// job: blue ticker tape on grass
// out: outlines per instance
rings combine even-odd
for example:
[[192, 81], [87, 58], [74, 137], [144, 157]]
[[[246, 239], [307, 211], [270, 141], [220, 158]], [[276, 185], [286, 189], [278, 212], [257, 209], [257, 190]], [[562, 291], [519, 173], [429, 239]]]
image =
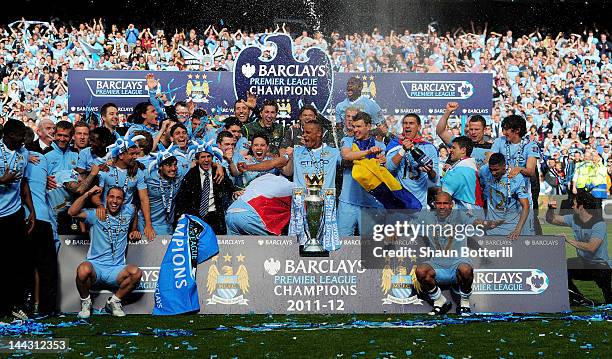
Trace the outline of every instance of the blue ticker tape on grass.
[[[611, 311], [612, 305], [594, 307], [595, 312], [585, 315], [578, 315], [568, 314], [560, 316], [540, 315], [535, 313], [531, 314], [501, 313], [483, 313], [475, 314], [469, 317], [441, 317], [409, 320], [387, 321], [367, 321], [354, 319], [345, 323], [302, 323], [291, 320], [284, 322], [273, 322], [248, 326], [219, 326], [211, 329], [223, 331], [237, 330], [255, 332], [285, 330], [330, 330], [370, 328], [393, 329], [424, 328], [432, 328], [447, 325], [468, 324], [474, 322], [518, 322], [539, 320], [543, 322], [556, 321], [579, 321], [593, 322], [612, 321]], [[47, 335], [52, 334], [50, 328], [61, 328], [85, 325], [90, 325], [89, 321], [82, 320], [63, 322], [57, 324], [43, 323], [32, 320], [23, 321], [19, 320], [11, 323], [0, 323], [0, 337], [27, 335]], [[167, 329], [155, 328], [150, 331], [143, 332], [133, 331], [120, 331], [101, 334], [111, 336], [127, 336], [150, 335], [158, 337], [175, 337], [194, 336], [194, 331], [182, 329]]]
[[124, 337], [133, 336], [137, 336], [141, 335], [141, 333], [133, 331], [129, 331], [121, 330], [122, 331], [113, 332], [109, 333], [105, 332], [102, 333], [102, 335], [109, 336], [126, 336]]
[[559, 317], [535, 315], [524, 315], [512, 313], [496, 313], [476, 314], [469, 317], [447, 317], [417, 320], [405, 320], [386, 322], [355, 320], [345, 323], [299, 323], [295, 322], [283, 323], [276, 322], [250, 326], [235, 326], [232, 328], [241, 331], [249, 331], [256, 332], [280, 330], [319, 330], [342, 329], [374, 328], [397, 329], [420, 328], [433, 328], [446, 325], [466, 324], [474, 322], [518, 322], [534, 320], [551, 321], [555, 320], [560, 321], [587, 321], [591, 322], [610, 321], [612, 317], [606, 312], [602, 313], [594, 313], [590, 315], [568, 315]]
[[189, 336], [193, 336], [194, 334], [191, 330], [177, 329], [164, 329], [154, 328], [152, 333], [156, 336], [161, 337], [178, 337]]
[[11, 323], [4, 323], [0, 324], [0, 336], [17, 336], [25, 334], [50, 334], [47, 324], [39, 323], [33, 321], [27, 320], [29, 321], [15, 321]]
[[[43, 323], [32, 320], [19, 320], [9, 323], [0, 323], [0, 337], [10, 336], [31, 335], [46, 335], [51, 334], [50, 328], [61, 328], [72, 327], [82, 325], [90, 325], [90, 323], [84, 320], [80, 320], [67, 322], [62, 322], [57, 324]], [[193, 336], [194, 334], [192, 330], [178, 329], [168, 329], [154, 328], [151, 332], [141, 333], [137, 331], [127, 331], [123, 330], [109, 333], [103, 332], [102, 335], [113, 336], [128, 336], [151, 335], [159, 337], [174, 337]]]
[[56, 324], [43, 323], [32, 320], [21, 321], [23, 320], [17, 320], [10, 323], [0, 323], [0, 337], [9, 336], [17, 336], [25, 334], [40, 335], [49, 334], [51, 333], [49, 329], [55, 327], [60, 328], [71, 327], [81, 325], [90, 324], [84, 320], [80, 320], [68, 322], [63, 322]]
[[127, 331], [123, 330], [109, 333], [103, 331], [102, 335], [109, 336], [120, 336], [127, 337], [131, 336], [148, 335], [152, 335], [156, 337], [176, 337], [193, 336], [194, 334], [191, 330], [177, 329], [165, 329], [155, 328], [150, 332], [146, 332], [142, 333], [137, 331]]

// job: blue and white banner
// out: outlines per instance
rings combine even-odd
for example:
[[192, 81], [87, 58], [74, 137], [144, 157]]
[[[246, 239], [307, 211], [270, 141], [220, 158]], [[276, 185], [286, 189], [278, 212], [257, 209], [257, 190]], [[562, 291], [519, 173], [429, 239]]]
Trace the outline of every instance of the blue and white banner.
[[[332, 116], [335, 106], [346, 98], [346, 83], [351, 76], [361, 77], [363, 84], [362, 95], [369, 97], [381, 107], [383, 115], [403, 115], [411, 112], [420, 115], [442, 115], [448, 101], [459, 102], [459, 114], [470, 115], [474, 114], [491, 115], [493, 106], [492, 93], [492, 74], [459, 73], [455, 74], [390, 74], [386, 73], [362, 74], [336, 73], [333, 77], [333, 86], [329, 101], [325, 91], [317, 86], [316, 95], [302, 96], [296, 95], [288, 101], [276, 93], [291, 94], [314, 94], [315, 88], [295, 90], [298, 84], [316, 83], [320, 85], [325, 80], [311, 78], [310, 73], [289, 71], [288, 77], [286, 68], [282, 74], [276, 68], [271, 75], [268, 68], [260, 72], [267, 76], [259, 76], [249, 64], [244, 73], [252, 76], [234, 88], [234, 74], [229, 72], [183, 71], [151, 71], [160, 82], [159, 92], [175, 102], [190, 99], [213, 115], [231, 115], [236, 97], [245, 98], [247, 89], [259, 93], [257, 102], [260, 106], [267, 99], [278, 101], [280, 106], [279, 118], [296, 120], [299, 109], [294, 103], [314, 103], [319, 109], [324, 108], [323, 114]], [[70, 112], [84, 113], [91, 111], [97, 112], [107, 102], [114, 102], [122, 113], [131, 113], [136, 104], [149, 99], [145, 76], [150, 71], [100, 71], [68, 70], [68, 105]], [[244, 75], [236, 78], [248, 78]]]
[[[165, 253], [183, 253], [175, 243], [177, 236], [160, 236], [150, 243], [145, 240], [128, 244], [127, 263], [141, 267], [143, 274], [141, 283], [124, 301], [124, 310], [129, 314], [148, 314], [157, 305], [154, 289], [162, 277], [169, 279], [171, 295], [176, 301], [186, 299], [193, 303], [182, 310], [198, 309], [196, 302], [199, 298], [199, 313], [204, 314], [277, 314], [418, 313], [428, 312], [432, 307], [417, 297], [413, 286], [414, 266], [418, 263], [411, 258], [392, 258], [379, 269], [367, 268], [362, 252], [366, 242], [358, 237], [341, 238], [342, 246], [340, 250], [330, 252], [328, 257], [300, 257], [298, 245], [295, 237], [279, 236], [218, 236], [219, 254], [199, 265], [196, 279], [198, 299], [191, 297], [191, 292], [174, 289], [174, 274], [166, 278], [159, 266]], [[513, 258], [484, 258], [473, 260], [474, 279], [470, 301], [474, 312], [561, 312], [569, 309], [567, 271], [564, 238], [549, 236], [533, 236], [511, 241], [504, 237], [483, 237], [477, 241], [479, 248], [498, 251], [510, 246]], [[59, 292], [62, 312], [75, 313], [80, 310], [80, 298], [74, 282], [74, 271], [85, 259], [90, 243], [86, 236], [62, 236], [62, 245], [58, 256], [61, 288]], [[103, 307], [113, 288], [101, 288], [92, 297], [94, 308]], [[167, 268], [187, 277], [191, 268], [183, 270], [178, 266], [171, 265]], [[444, 290], [444, 295], [451, 299], [451, 292]], [[189, 262], [188, 254], [184, 254], [185, 263]], [[174, 258], [178, 264], [184, 258]], [[406, 247], [412, 246], [406, 239]]]
[[209, 225], [196, 216], [183, 215], [179, 220], [175, 231], [169, 244], [159, 270], [159, 276], [154, 296], [155, 304], [153, 311], [153, 315], [174, 315], [197, 311], [200, 309], [196, 279], [196, 271], [197, 265], [216, 255], [219, 251], [217, 239], [215, 234]]
[[376, 101], [382, 109], [384, 115], [403, 115], [409, 113], [415, 113], [419, 115], [443, 115], [447, 102], [459, 102], [459, 114], [469, 115], [473, 114], [492, 115], [492, 85], [493, 81], [492, 74], [487, 73], [376, 73], [374, 74], [337, 74], [332, 100], [333, 106], [346, 98], [346, 84], [349, 78], [353, 76], [360, 77], [363, 82], [362, 94]]
[[152, 72], [160, 84], [155, 90], [160, 96], [164, 95], [169, 101], [174, 103], [191, 99], [198, 107], [205, 108], [211, 115], [228, 115], [233, 113], [234, 97], [233, 93], [232, 74], [225, 72], [183, 71], [105, 71], [83, 70], [69, 70], [68, 77], [68, 90], [69, 94], [68, 107], [70, 112], [77, 113], [99, 112], [101, 105], [111, 102], [117, 105], [120, 113], [131, 113], [135, 105], [149, 100], [149, 93], [146, 81], [146, 75]]

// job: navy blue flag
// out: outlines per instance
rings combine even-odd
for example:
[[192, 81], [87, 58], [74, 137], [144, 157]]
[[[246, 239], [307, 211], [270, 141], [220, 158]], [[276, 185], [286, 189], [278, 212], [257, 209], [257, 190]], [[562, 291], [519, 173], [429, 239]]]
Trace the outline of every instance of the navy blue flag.
[[217, 238], [211, 227], [199, 218], [191, 215], [183, 215], [179, 220], [160, 267], [159, 277], [155, 293], [155, 304], [152, 315], [174, 315], [197, 311], [200, 309], [196, 281], [196, 266], [219, 253]]

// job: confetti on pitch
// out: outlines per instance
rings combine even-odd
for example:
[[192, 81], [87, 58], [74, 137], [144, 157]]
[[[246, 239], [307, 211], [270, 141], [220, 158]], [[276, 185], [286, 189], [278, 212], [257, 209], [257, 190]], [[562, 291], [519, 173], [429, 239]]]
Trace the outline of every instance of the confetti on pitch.
[[138, 332], [132, 331], [126, 331], [122, 330], [120, 331], [108, 333], [104, 332], [103, 331], [102, 335], [109, 336], [137, 336], [142, 335]]
[[[578, 321], [597, 322], [610, 320], [610, 315], [605, 312], [603, 313], [594, 313], [590, 315], [569, 315], [556, 317], [550, 316], [528, 315], [523, 315], [512, 313], [486, 313], [478, 314], [468, 317], [448, 317], [437, 319], [391, 321], [379, 322], [371, 321], [355, 320], [345, 323], [307, 323], [287, 322], [283, 323], [277, 322], [267, 323], [250, 326], [234, 326], [233, 329], [241, 331], [260, 332], [280, 330], [319, 330], [342, 329], [380, 328], [391, 329], [426, 328], [434, 328], [440, 326], [449, 325], [468, 324], [474, 322], [521, 322], [535, 320], [562, 321]], [[506, 339], [501, 338], [500, 342], [505, 343]], [[540, 334], [540, 336], [545, 336], [545, 334]]]
[[62, 322], [57, 324], [42, 323], [32, 320], [21, 321], [23, 320], [19, 320], [9, 323], [4, 323], [0, 322], [0, 337], [7, 336], [16, 336], [28, 334], [31, 335], [36, 335], [49, 334], [52, 332], [48, 329], [53, 327], [64, 328], [82, 325], [90, 325], [87, 321], [82, 320], [66, 322]]
[[189, 336], [193, 336], [194, 334], [192, 331], [183, 329], [162, 329], [156, 328], [154, 329], [153, 330], [153, 334], [157, 337], [178, 337]]

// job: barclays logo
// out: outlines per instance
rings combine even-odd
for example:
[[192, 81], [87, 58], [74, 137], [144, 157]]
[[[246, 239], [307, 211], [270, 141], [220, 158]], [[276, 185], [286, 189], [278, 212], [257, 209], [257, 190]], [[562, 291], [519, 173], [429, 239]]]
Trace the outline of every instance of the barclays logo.
[[250, 78], [254, 75], [256, 70], [254, 65], [250, 64], [251, 63], [247, 63], [243, 65], [242, 64], [241, 69], [242, 73], [245, 77]]
[[157, 283], [159, 279], [159, 273], [160, 267], [140, 267], [142, 274], [141, 281], [138, 286], [134, 291], [136, 293], [154, 293], [157, 286]]
[[275, 258], [268, 258], [264, 263], [264, 268], [266, 272], [270, 275], [274, 275], [278, 273], [280, 271], [281, 267], [281, 262], [278, 260], [273, 259]]
[[539, 269], [474, 269], [474, 281], [472, 287], [472, 294], [502, 294], [535, 295], [543, 293], [549, 287], [549, 279], [546, 273]]
[[93, 97], [117, 97], [140, 98], [149, 98], [148, 89], [146, 83], [146, 79], [136, 79], [114, 78], [86, 78], [85, 81]]
[[530, 240], [528, 239], [524, 241], [526, 246], [558, 246], [560, 243], [560, 241], [555, 239], [554, 240], [544, 239]]
[[455, 81], [451, 80], [447, 81], [400, 81], [406, 95], [410, 99], [426, 99], [449, 100], [465, 100], [470, 98], [474, 93], [474, 86], [468, 81]]
[[526, 283], [531, 287], [531, 291], [535, 294], [539, 294], [544, 292], [548, 288], [549, 284], [549, 280], [547, 275], [541, 270], [536, 269], [532, 271], [530, 276], [526, 278]]
[[90, 240], [88, 239], [73, 239], [67, 238], [65, 239], [64, 240], [64, 244], [67, 246], [89, 246], [90, 244]]
[[304, 104], [310, 104], [316, 107], [320, 112], [324, 112], [328, 106], [331, 99], [334, 75], [332, 63], [327, 53], [319, 48], [313, 47], [307, 50], [305, 59], [298, 59], [293, 52], [294, 45], [291, 37], [283, 34], [272, 34], [267, 36], [264, 46], [275, 49], [271, 54], [273, 58], [266, 58], [262, 56], [264, 50], [258, 46], [248, 46], [241, 50], [236, 59], [233, 72], [234, 84], [234, 91], [236, 98], [244, 98], [248, 92], [258, 96], [258, 103], [260, 107], [265, 99], [275, 99], [280, 105], [279, 118], [286, 119], [289, 124], [290, 119], [297, 120], [297, 110]]

